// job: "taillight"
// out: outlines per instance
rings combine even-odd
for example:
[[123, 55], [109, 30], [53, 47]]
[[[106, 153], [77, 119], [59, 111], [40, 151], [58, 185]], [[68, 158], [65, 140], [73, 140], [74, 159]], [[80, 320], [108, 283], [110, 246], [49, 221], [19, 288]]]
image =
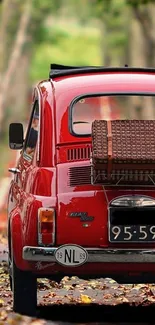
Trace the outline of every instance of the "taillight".
[[39, 208], [38, 211], [38, 243], [41, 245], [53, 245], [55, 240], [55, 210], [52, 208]]

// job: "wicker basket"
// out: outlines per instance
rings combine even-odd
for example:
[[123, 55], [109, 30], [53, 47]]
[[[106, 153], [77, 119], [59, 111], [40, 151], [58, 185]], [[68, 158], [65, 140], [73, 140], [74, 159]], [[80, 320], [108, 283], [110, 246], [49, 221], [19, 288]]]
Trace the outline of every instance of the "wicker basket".
[[123, 184], [144, 185], [154, 185], [155, 181], [155, 120], [115, 120], [111, 121], [99, 120], [95, 120], [92, 124], [92, 184], [110, 184], [119, 185]]

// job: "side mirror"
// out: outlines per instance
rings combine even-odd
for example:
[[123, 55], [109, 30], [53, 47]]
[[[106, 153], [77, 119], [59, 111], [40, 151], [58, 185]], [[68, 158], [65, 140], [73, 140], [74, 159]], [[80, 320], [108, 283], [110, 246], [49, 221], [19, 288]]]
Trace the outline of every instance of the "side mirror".
[[23, 125], [20, 123], [11, 123], [9, 127], [9, 146], [11, 149], [15, 149], [16, 150], [21, 149], [23, 148], [24, 136], [23, 129]]

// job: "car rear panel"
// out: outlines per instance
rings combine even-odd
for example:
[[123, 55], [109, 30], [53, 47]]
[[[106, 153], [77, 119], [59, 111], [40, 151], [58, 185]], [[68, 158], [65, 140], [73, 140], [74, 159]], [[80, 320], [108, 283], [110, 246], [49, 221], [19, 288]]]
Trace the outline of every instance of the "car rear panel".
[[[90, 174], [91, 170], [88, 161], [82, 162], [59, 164], [57, 166], [57, 180], [58, 178], [57, 189], [58, 192], [57, 196], [58, 204], [56, 222], [56, 244], [59, 245], [70, 243], [78, 244], [85, 247], [127, 247], [125, 248], [134, 247], [136, 248], [154, 247], [154, 242], [150, 243], [144, 242], [134, 243], [125, 241], [124, 243], [110, 243], [108, 236], [109, 231], [108, 230], [109, 225], [108, 222], [109, 204], [111, 200], [119, 196], [128, 195], [146, 195], [154, 197], [154, 193], [153, 189], [135, 189], [112, 188], [105, 191], [102, 186], [95, 186], [91, 185]], [[132, 213], [131, 218], [135, 219], [137, 215]], [[146, 225], [147, 223], [147, 210], [146, 212]], [[135, 220], [133, 220], [133, 224], [136, 224]]]

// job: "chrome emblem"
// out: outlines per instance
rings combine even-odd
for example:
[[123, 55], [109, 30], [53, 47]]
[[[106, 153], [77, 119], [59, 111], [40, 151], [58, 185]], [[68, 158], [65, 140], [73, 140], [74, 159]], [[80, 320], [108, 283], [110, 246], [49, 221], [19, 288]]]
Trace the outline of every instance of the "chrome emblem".
[[92, 216], [88, 216], [88, 213], [86, 212], [73, 212], [69, 214], [69, 217], [76, 218], [80, 218], [80, 221], [84, 222], [89, 221], [93, 221], [94, 219], [94, 217]]

